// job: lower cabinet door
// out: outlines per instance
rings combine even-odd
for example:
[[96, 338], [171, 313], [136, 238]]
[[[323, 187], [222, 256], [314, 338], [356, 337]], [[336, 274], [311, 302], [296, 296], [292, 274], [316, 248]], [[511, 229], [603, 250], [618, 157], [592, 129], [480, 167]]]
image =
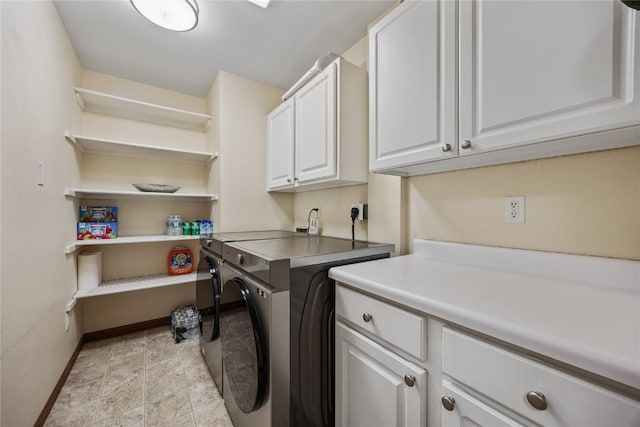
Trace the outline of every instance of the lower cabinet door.
[[[522, 426], [523, 425], [513, 420], [491, 407], [475, 399], [447, 381], [443, 381], [443, 388], [442, 427], [482, 426], [491, 427]], [[445, 398], [447, 401], [445, 407]]]
[[343, 324], [338, 321], [336, 330], [336, 426], [352, 427], [399, 426], [426, 426], [427, 371], [404, 359]]

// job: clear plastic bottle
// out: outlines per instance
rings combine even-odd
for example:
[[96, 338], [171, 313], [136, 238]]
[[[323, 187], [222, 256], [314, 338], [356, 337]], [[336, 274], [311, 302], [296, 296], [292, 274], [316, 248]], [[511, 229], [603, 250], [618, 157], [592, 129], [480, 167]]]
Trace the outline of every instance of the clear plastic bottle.
[[170, 215], [167, 217], [166, 228], [166, 234], [170, 236], [178, 236], [182, 235], [182, 219], [181, 215]]

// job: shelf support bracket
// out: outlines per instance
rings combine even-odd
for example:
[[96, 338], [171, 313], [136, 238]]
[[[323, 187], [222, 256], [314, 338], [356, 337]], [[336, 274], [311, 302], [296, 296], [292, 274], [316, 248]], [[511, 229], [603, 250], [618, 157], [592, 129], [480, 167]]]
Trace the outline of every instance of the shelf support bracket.
[[77, 142], [76, 138], [72, 135], [70, 131], [65, 131], [64, 136], [67, 141], [73, 144], [75, 145], [73, 146], [77, 146]]
[[77, 246], [75, 243], [72, 243], [65, 245], [65, 249], [64, 251], [65, 255], [68, 255], [73, 253], [77, 250]]
[[211, 119], [207, 120], [207, 121], [205, 125], [205, 129], [203, 130], [208, 131], [211, 125]]
[[75, 95], [76, 102], [82, 110], [85, 110], [85, 105], [84, 101], [80, 95], [79, 93], [74, 91]]
[[68, 331], [70, 327], [70, 314], [77, 302], [77, 300], [75, 297], [75, 293], [71, 300], [68, 301], [65, 306], [65, 331]]

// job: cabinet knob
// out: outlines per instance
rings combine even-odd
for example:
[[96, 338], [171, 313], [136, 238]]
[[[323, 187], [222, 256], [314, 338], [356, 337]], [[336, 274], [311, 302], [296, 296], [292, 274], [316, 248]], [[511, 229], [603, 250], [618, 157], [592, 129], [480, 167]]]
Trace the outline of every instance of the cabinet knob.
[[404, 376], [404, 380], [407, 386], [412, 387], [415, 385], [416, 379], [414, 376], [407, 374]]
[[242, 265], [244, 262], [244, 258], [243, 254], [239, 253], [237, 254], [236, 255], [236, 260], [239, 265]]
[[451, 151], [451, 147], [452, 148], [450, 144], [446, 143], [442, 145], [442, 150], [443, 152], [447, 152]]
[[296, 177], [294, 177], [294, 182], [298, 182], [298, 178]]
[[362, 317], [365, 322], [370, 322], [372, 319], [372, 315], [369, 313], [363, 313]]
[[546, 410], [548, 406], [546, 398], [543, 393], [536, 391], [529, 391], [526, 396], [527, 400], [531, 406], [538, 410]]
[[461, 144], [461, 148], [463, 149], [467, 149], [470, 148], [472, 144], [470, 140], [463, 140], [465, 141]]
[[289, 183], [291, 183], [292, 182], [290, 178], [287, 178], [286, 182]]
[[441, 400], [443, 407], [448, 411], [453, 411], [455, 407], [455, 400], [453, 397], [449, 396], [443, 396]]

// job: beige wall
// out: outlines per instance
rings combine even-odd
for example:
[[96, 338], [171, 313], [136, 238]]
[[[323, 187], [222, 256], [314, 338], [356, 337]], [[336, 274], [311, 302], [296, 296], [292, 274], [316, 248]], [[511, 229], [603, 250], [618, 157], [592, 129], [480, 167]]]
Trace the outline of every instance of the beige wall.
[[[425, 238], [448, 241], [632, 259], [640, 259], [640, 146], [598, 152], [415, 177], [408, 179], [408, 238]], [[504, 224], [503, 196], [522, 195], [526, 197], [526, 224]]]
[[[63, 196], [64, 187], [80, 178], [73, 148], [63, 139], [64, 130], [79, 125], [79, 115], [71, 89], [79, 81], [80, 66], [52, 2], [21, 2], [1, 1], [0, 5], [1, 15], [2, 114], [1, 119], [1, 231], [1, 356], [1, 426], [26, 426], [33, 425], [81, 337], [83, 327], [80, 306], [72, 313], [71, 328], [65, 333], [65, 304], [76, 290], [75, 257], [64, 255], [64, 245], [75, 238], [76, 204]], [[36, 186], [36, 161], [44, 161], [45, 186]]]
[[219, 170], [219, 189], [220, 194], [219, 213], [215, 218], [217, 231], [232, 231], [278, 229], [292, 229], [293, 219], [293, 196], [289, 194], [275, 193], [266, 193], [266, 117], [280, 102], [281, 90], [222, 71], [218, 75], [214, 84], [215, 91], [210, 92], [209, 97], [210, 106], [218, 109], [214, 119], [219, 127], [215, 132], [218, 136], [217, 145], [220, 153]]

